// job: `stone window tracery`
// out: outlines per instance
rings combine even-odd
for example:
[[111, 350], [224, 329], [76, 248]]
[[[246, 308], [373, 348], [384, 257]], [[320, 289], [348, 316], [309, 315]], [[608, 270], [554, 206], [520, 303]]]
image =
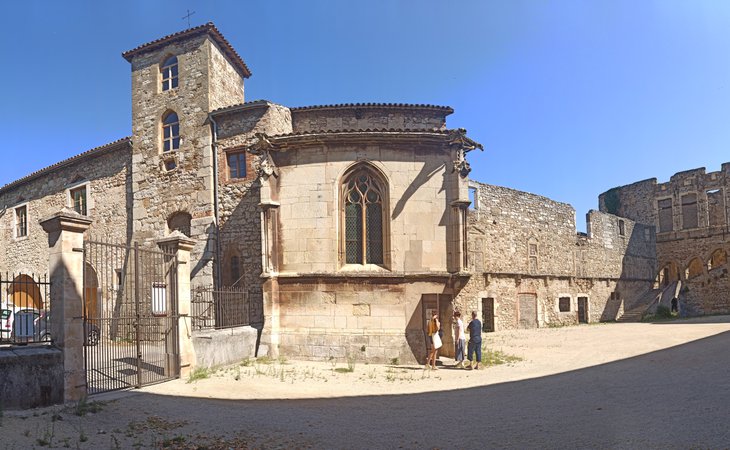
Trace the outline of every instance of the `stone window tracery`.
[[362, 167], [348, 176], [343, 183], [344, 215], [344, 242], [345, 264], [372, 264], [381, 265], [385, 263], [384, 236], [384, 203], [385, 187], [383, 181], [366, 167]]
[[528, 265], [529, 273], [533, 273], [533, 274], [538, 272], [538, 252], [539, 254], [538, 244], [537, 240], [533, 238], [528, 243]]
[[179, 87], [178, 86], [178, 61], [176, 56], [171, 56], [166, 59], [162, 64], [161, 69], [162, 81], [161, 79], [162, 87], [162, 91], [165, 91]]

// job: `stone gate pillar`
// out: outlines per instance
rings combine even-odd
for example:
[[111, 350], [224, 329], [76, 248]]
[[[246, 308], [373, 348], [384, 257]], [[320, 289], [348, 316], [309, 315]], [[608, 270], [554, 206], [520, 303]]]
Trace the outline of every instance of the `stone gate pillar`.
[[192, 328], [190, 315], [191, 310], [190, 253], [196, 243], [179, 232], [174, 232], [170, 237], [157, 241], [158, 246], [165, 252], [172, 255], [176, 255], [177, 261], [177, 270], [175, 274], [176, 282], [170, 285], [176, 285], [176, 293], [178, 318], [178, 337], [180, 360], [180, 377], [187, 377], [194, 367], [196, 358], [192, 340]]
[[83, 308], [83, 233], [90, 227], [91, 220], [74, 212], [63, 210], [39, 222], [48, 235], [49, 254], [50, 297], [51, 331], [55, 345], [62, 350], [64, 365], [64, 402], [78, 401], [87, 395], [83, 345], [84, 341]]

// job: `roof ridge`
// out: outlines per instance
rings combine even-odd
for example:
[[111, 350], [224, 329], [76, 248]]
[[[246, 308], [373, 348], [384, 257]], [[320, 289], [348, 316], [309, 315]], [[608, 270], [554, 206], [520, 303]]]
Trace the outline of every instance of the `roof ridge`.
[[344, 103], [334, 104], [316, 105], [295, 107], [291, 107], [290, 110], [294, 111], [301, 110], [324, 109], [333, 108], [331, 109], [340, 108], [362, 107], [369, 108], [383, 108], [381, 107], [390, 108], [424, 108], [448, 110], [453, 112], [453, 108], [448, 106], [429, 104], [396, 103], [368, 102], [365, 103]]
[[131, 135], [93, 148], [71, 157], [70, 157], [46, 167], [36, 170], [25, 176], [0, 187], [0, 194], [13, 187], [33, 179], [41, 175], [62, 167], [82, 158], [91, 156], [95, 154], [100, 153], [123, 143], [131, 143]]
[[201, 33], [207, 33], [220, 45], [222, 50], [229, 58], [237, 69], [241, 71], [241, 75], [245, 78], [251, 77], [251, 71], [237, 52], [212, 22], [207, 23], [170, 34], [141, 45], [122, 53], [122, 55], [127, 61], [131, 62], [131, 58], [136, 55], [157, 49], [164, 44], [176, 40]]

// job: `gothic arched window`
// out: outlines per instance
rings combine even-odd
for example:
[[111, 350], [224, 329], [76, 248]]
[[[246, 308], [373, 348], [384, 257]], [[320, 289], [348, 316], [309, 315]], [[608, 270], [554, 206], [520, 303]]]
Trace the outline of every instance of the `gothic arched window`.
[[344, 240], [345, 264], [375, 264], [380, 265], [384, 264], [385, 246], [385, 202], [386, 196], [385, 183], [370, 169], [362, 167], [355, 170], [343, 180]]
[[179, 149], [180, 145], [179, 120], [176, 112], [170, 112], [163, 117], [163, 151], [166, 152]]
[[160, 68], [162, 77], [162, 91], [166, 91], [170, 89], [177, 88], [178, 84], [178, 61], [176, 56], [172, 56], [165, 59]]

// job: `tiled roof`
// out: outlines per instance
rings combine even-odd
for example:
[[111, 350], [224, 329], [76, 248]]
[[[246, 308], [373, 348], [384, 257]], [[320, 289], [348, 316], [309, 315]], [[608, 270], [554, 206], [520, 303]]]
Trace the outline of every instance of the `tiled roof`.
[[387, 103], [345, 103], [343, 104], [317, 105], [297, 107], [289, 108], [293, 111], [299, 111], [321, 109], [338, 109], [361, 108], [370, 108], [374, 109], [383, 108], [414, 108], [443, 110], [449, 114], [453, 113], [453, 109], [449, 106], [445, 106], [426, 104]]
[[448, 134], [450, 130], [435, 129], [397, 129], [392, 128], [388, 129], [360, 129], [338, 130], [319, 130], [303, 131], [269, 136], [272, 138], [282, 138], [302, 136], [313, 135], [332, 134], [374, 133], [383, 134], [387, 133], [392, 134], [412, 134], [416, 133], [425, 134], [433, 134], [444, 135]]
[[175, 33], [147, 43], [125, 52], [122, 55], [126, 60], [131, 62], [131, 58], [139, 54], [155, 50], [172, 42], [200, 34], [208, 34], [221, 48], [224, 53], [238, 70], [243, 77], [247, 78], [251, 76], [251, 72], [241, 57], [211, 21], [205, 24]]
[[126, 137], [86, 151], [82, 153], [49, 166], [34, 172], [22, 178], [8, 184], [0, 188], [0, 194], [14, 187], [51, 172], [55, 170], [69, 165], [85, 158], [101, 154], [103, 153], [125, 145], [131, 146], [131, 137]]
[[269, 104], [274, 104], [268, 100], [262, 99], [250, 101], [229, 106], [220, 108], [213, 110], [210, 114], [214, 115], [240, 109], [245, 109], [259, 106], [263, 106]]

